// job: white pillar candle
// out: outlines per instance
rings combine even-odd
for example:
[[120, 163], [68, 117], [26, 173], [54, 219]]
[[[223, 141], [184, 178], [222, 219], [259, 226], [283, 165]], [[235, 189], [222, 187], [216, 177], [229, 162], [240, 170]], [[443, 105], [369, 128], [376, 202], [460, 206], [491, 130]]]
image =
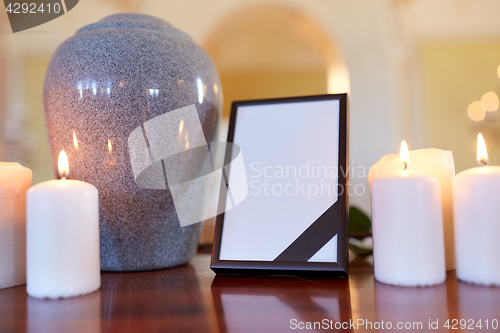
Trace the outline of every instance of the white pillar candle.
[[30, 187], [32, 179], [32, 172], [29, 168], [24, 167], [17, 163], [0, 162], [0, 289], [20, 285], [26, 283], [26, 191]]
[[404, 150], [406, 144], [403, 140], [402, 149], [401, 170], [381, 176], [374, 180], [372, 184], [372, 221], [374, 264], [374, 274], [376, 279], [383, 283], [404, 286], [425, 286], [438, 284], [444, 282], [446, 275], [440, 185], [439, 180], [435, 176], [422, 172], [407, 170], [408, 160]]
[[456, 273], [459, 279], [467, 282], [485, 285], [495, 285], [500, 286], [500, 205], [499, 201], [500, 195], [500, 167], [487, 165], [488, 159], [482, 135], [478, 135], [478, 162], [486, 164], [483, 166], [470, 169], [457, 174], [453, 181], [453, 191], [455, 223], [456, 260], [457, 264]]
[[27, 291], [30, 296], [38, 298], [58, 298], [87, 294], [100, 288], [100, 272], [98, 192], [94, 186], [81, 181], [64, 179], [68, 172], [66, 152], [62, 151], [59, 157], [59, 168], [62, 179], [44, 182], [30, 188], [27, 193]]
[[[408, 153], [412, 164], [408, 166], [408, 170], [428, 173], [437, 177], [440, 182], [443, 217], [444, 237], [446, 261], [446, 269], [449, 271], [455, 269], [454, 233], [453, 212], [452, 185], [452, 180], [455, 174], [455, 167], [452, 152], [438, 149], [431, 148], [425, 149], [413, 150]], [[382, 157], [370, 170], [368, 180], [370, 185], [378, 177], [400, 170], [401, 162], [397, 154], [390, 154]]]

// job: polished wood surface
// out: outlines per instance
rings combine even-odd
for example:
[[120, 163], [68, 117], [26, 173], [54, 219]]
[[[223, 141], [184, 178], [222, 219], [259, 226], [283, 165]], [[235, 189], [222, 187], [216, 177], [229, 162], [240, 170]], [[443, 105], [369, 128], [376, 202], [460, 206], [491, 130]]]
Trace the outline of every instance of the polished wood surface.
[[[0, 332], [86, 332], [284, 332], [314, 322], [326, 323], [335, 329], [335, 324], [363, 321], [395, 324], [422, 322], [422, 331], [428, 331], [429, 321], [438, 323], [438, 332], [449, 331], [444, 325], [448, 319], [458, 319], [456, 327], [460, 328], [460, 320], [467, 320], [467, 326], [482, 320], [482, 328], [474, 327], [477, 332], [499, 332], [491, 327], [492, 319], [500, 320], [500, 288], [477, 286], [457, 281], [454, 271], [449, 272], [446, 283], [438, 286], [425, 288], [405, 288], [388, 286], [374, 281], [371, 257], [354, 259], [350, 264], [350, 277], [342, 279], [305, 277], [237, 276], [216, 276], [209, 269], [210, 255], [200, 253], [187, 265], [175, 268], [155, 271], [130, 273], [102, 273], [102, 286], [99, 291], [85, 296], [61, 300], [40, 300], [28, 297], [24, 286], [0, 290]], [[345, 331], [362, 332], [378, 331], [365, 324], [357, 327], [351, 326]], [[489, 330], [485, 326], [485, 319], [489, 321]]]

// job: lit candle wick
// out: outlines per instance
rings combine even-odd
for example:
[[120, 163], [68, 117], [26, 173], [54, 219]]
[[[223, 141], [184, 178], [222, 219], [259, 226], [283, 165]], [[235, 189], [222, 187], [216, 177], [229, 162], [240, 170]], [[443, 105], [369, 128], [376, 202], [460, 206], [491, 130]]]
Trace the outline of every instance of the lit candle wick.
[[66, 179], [66, 178], [69, 174], [69, 166], [68, 157], [65, 151], [63, 150], [61, 150], [59, 154], [58, 161], [58, 169], [59, 175], [61, 179]]
[[483, 164], [484, 166], [488, 166], [489, 160], [485, 143], [484, 138], [481, 133], [479, 133], [477, 139], [477, 161], [479, 164]]
[[409, 158], [409, 152], [407, 144], [405, 140], [403, 140], [400, 147], [400, 159], [404, 166], [404, 170], [406, 170], [408, 168]]

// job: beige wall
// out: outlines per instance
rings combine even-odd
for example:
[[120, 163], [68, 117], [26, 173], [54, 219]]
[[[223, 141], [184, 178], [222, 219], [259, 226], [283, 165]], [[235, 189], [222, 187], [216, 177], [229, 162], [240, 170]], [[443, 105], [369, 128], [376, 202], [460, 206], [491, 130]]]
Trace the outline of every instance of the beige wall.
[[29, 167], [36, 170], [33, 174], [33, 185], [43, 181], [55, 178], [55, 173], [52, 164], [45, 123], [42, 98], [43, 92], [43, 84], [50, 57], [46, 56], [39, 56], [37, 57], [31, 56], [25, 59], [23, 68], [24, 70], [24, 81], [27, 88], [23, 91], [26, 102], [26, 109], [27, 113], [25, 129], [34, 140], [30, 146], [30, 151], [26, 158], [26, 162]]
[[[5, 160], [5, 143], [3, 138], [5, 137], [5, 120], [7, 112], [6, 107], [7, 85], [7, 80], [4, 79], [7, 77], [7, 59], [5, 50], [5, 45], [4, 38], [0, 38], [0, 161]], [[6, 15], [0, 15], [0, 31], [4, 32], [9, 31], [10, 27]]]
[[[0, 80], [0, 161], [5, 159], [5, 154], [5, 146], [4, 148], [5, 143], [3, 139], [5, 136], [4, 130], [5, 126], [6, 107], [5, 103], [6, 95], [6, 84], [5, 80]], [[0, 53], [0, 78], [5, 77], [6, 73], [6, 68], [5, 70], [6, 63], [5, 54]], [[2, 47], [2, 42], [0, 39], [0, 50]]]
[[224, 90], [224, 118], [229, 117], [231, 101], [280, 97], [301, 96], [306, 95], [327, 94], [327, 71], [315, 70], [317, 71], [302, 71], [298, 69], [287, 71], [264, 71], [232, 73], [221, 72], [221, 79]]
[[500, 40], [454, 41], [429, 42], [422, 45], [420, 51], [423, 73], [423, 83], [426, 100], [426, 115], [429, 127], [428, 136], [430, 146], [453, 151], [457, 172], [476, 166], [476, 136], [479, 131], [483, 132], [488, 147], [491, 164], [500, 165], [500, 136], [498, 122], [498, 111], [488, 116], [496, 117], [493, 128], [486, 127], [484, 123], [478, 123], [470, 120], [467, 114], [467, 108], [469, 104], [480, 99], [483, 94], [490, 91], [500, 94], [500, 81], [497, 75], [497, 68], [500, 64]]

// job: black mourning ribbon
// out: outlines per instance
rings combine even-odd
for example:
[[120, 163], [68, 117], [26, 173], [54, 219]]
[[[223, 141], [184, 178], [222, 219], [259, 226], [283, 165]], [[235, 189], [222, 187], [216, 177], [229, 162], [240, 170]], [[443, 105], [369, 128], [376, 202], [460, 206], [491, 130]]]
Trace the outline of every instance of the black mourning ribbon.
[[273, 260], [276, 262], [288, 262], [292, 261], [297, 262], [306, 262], [327, 243], [337, 234], [337, 218], [338, 202], [336, 202], [331, 206], [312, 224], [296, 239], [279, 255]]

